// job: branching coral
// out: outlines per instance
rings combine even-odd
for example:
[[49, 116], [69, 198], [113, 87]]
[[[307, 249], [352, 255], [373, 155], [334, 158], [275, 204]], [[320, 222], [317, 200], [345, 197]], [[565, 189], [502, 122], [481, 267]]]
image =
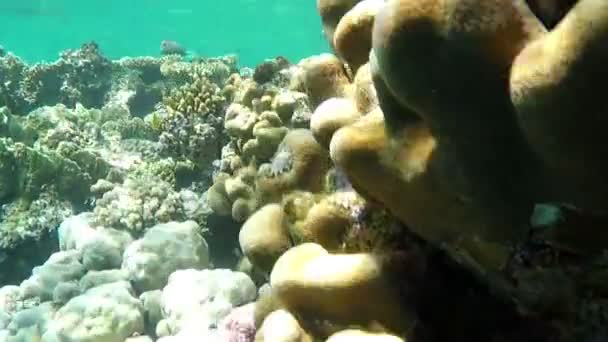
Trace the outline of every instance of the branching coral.
[[151, 227], [158, 223], [165, 223], [170, 221], [184, 219], [185, 217], [179, 194], [172, 189], [171, 185], [148, 174], [149, 177], [127, 178], [122, 185], [116, 185], [110, 190], [104, 193], [101, 198], [97, 200], [96, 206], [94, 211], [96, 224], [101, 226], [128, 231], [135, 236], [139, 236], [144, 233], [146, 229]]
[[57, 103], [63, 103], [72, 108], [78, 101], [87, 107], [100, 107], [103, 103], [105, 93], [111, 88], [111, 63], [101, 53], [96, 43], [92, 42], [81, 45], [81, 49], [64, 51], [57, 62], [52, 64], [37, 64], [25, 70], [23, 77], [20, 82], [19, 96], [24, 99], [29, 108], [41, 105], [53, 105]]
[[226, 98], [221, 94], [220, 87], [209, 78], [204, 71], [193, 76], [193, 81], [173, 90], [164, 96], [164, 109], [153, 114], [154, 118], [153, 122], [157, 130], [161, 131], [160, 138], [162, 151], [171, 155], [185, 157], [206, 169], [211, 162], [219, 157], [220, 149], [220, 132], [218, 131], [226, 104]]
[[179, 88], [171, 90], [168, 94], [166, 94], [163, 101], [170, 114], [176, 112], [180, 112], [186, 115], [200, 115], [204, 116], [211, 113], [221, 113], [224, 106], [225, 100], [221, 95], [219, 86], [212, 82], [205, 75], [200, 75], [191, 83], [186, 84]]
[[160, 136], [161, 151], [168, 155], [182, 156], [201, 166], [207, 166], [219, 156], [219, 141], [220, 137], [216, 128], [209, 124], [204, 122], [194, 122], [180, 113], [176, 113], [169, 122]]
[[159, 71], [161, 77], [166, 80], [166, 85], [163, 89], [163, 103], [162, 110], [152, 114], [152, 125], [158, 131], [164, 131], [168, 134], [176, 134], [175, 130], [177, 125], [180, 129], [187, 129], [181, 126], [188, 125], [192, 126], [198, 123], [208, 123], [215, 127], [220, 125], [223, 112], [228, 101], [222, 89], [228, 81], [228, 77], [235, 71], [235, 61], [229, 57], [191, 62], [187, 62], [175, 56], [166, 56], [161, 61]]
[[100, 176], [94, 173], [90, 174], [85, 170], [76, 162], [56, 152], [43, 150], [29, 147], [21, 143], [14, 143], [9, 139], [0, 139], [0, 148], [2, 160], [1, 165], [11, 176], [11, 185], [3, 190], [4, 200], [9, 200], [19, 197], [35, 200], [45, 187], [53, 186], [62, 198], [78, 203], [83, 202], [89, 192], [88, 188], [92, 183], [91, 175]]
[[231, 74], [237, 71], [237, 60], [235, 56], [226, 56], [218, 58], [200, 59], [194, 60], [190, 62], [183, 61], [180, 57], [174, 56], [163, 57], [160, 67], [160, 71], [163, 76], [171, 79], [180, 80], [185, 83], [190, 83], [195, 80], [202, 77], [208, 78], [213, 82], [217, 84], [223, 84]]
[[21, 245], [26, 241], [39, 240], [54, 230], [61, 222], [72, 214], [73, 210], [68, 201], [62, 201], [56, 193], [50, 191], [41, 194], [38, 198], [32, 201], [22, 199], [6, 205], [0, 210], [0, 248], [9, 251]]
[[244, 254], [251, 263], [265, 272], [269, 274], [274, 264], [281, 254], [291, 247], [289, 235], [285, 226], [283, 208], [277, 204], [268, 204], [255, 212], [243, 225], [239, 234], [239, 242]]

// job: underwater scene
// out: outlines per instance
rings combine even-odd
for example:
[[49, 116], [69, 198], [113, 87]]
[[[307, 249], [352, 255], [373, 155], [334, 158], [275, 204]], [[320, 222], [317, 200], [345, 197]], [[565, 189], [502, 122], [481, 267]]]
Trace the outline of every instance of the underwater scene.
[[0, 64], [0, 342], [608, 342], [608, 112], [601, 90], [608, 75], [608, 0], [171, 0], [0, 0]]

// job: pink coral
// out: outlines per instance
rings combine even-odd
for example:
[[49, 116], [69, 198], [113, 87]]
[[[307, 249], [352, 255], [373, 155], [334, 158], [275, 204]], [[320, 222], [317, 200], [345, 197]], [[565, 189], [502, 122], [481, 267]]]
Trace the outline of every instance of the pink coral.
[[255, 303], [251, 303], [233, 309], [222, 321], [219, 328], [222, 341], [231, 342], [253, 342], [255, 337], [256, 332], [254, 316]]

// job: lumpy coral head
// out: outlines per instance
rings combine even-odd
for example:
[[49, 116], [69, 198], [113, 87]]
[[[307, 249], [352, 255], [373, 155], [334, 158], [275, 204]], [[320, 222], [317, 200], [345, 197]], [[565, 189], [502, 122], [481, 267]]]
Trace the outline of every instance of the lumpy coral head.
[[280, 205], [276, 204], [268, 204], [258, 210], [246, 220], [239, 233], [239, 242], [245, 256], [250, 260], [253, 265], [270, 274], [272, 267], [279, 256], [291, 246], [287, 229], [284, 224], [284, 214]]
[[580, 0], [553, 30], [526, 46], [516, 59], [511, 72], [511, 97], [518, 114], [518, 121], [529, 143], [547, 166], [554, 179], [558, 200], [593, 210], [605, 210], [608, 203], [608, 147], [605, 130], [608, 120], [605, 101], [599, 94], [608, 76], [606, 41], [608, 37], [608, 2], [599, 0]]
[[421, 120], [404, 130], [402, 140], [392, 142], [387, 135], [382, 111], [377, 109], [353, 124], [342, 128], [336, 132], [331, 141], [330, 152], [332, 160], [346, 172], [352, 184], [360, 193], [385, 205], [399, 218], [430, 241], [449, 239], [468, 230], [472, 214], [467, 214], [462, 201], [455, 195], [445, 191], [429, 169], [432, 156], [437, 147], [437, 142], [426, 125]]
[[376, 17], [373, 32], [373, 50], [371, 64], [382, 112], [368, 115], [357, 124], [338, 131], [332, 140], [330, 148], [333, 160], [345, 170], [359, 191], [384, 204], [405, 223], [422, 236], [434, 242], [442, 242], [472, 239], [490, 243], [512, 243], [525, 236], [525, 225], [535, 199], [532, 185], [537, 179], [538, 163], [519, 130], [509, 96], [508, 76], [512, 60], [528, 42], [542, 35], [546, 30], [522, 1], [500, 0], [481, 1], [463, 0], [434, 0], [404, 1], [395, 0], [387, 2]]
[[322, 190], [326, 173], [329, 169], [329, 158], [326, 151], [314, 138], [310, 130], [306, 129], [295, 129], [287, 133], [277, 150], [271, 161], [270, 166], [269, 174], [259, 175], [257, 181], [257, 185], [265, 202], [269, 202], [279, 199], [284, 194], [294, 190], [318, 191]]
[[280, 309], [271, 313], [264, 321], [256, 336], [255, 342], [312, 342], [313, 338], [304, 331], [295, 317], [286, 310]]
[[320, 14], [323, 27], [323, 31], [328, 42], [333, 45], [333, 40], [335, 29], [343, 15], [347, 12], [361, 0], [317, 0], [317, 6], [319, 14]]
[[298, 65], [302, 67], [302, 72], [299, 78], [309, 97], [309, 101], [312, 107], [315, 108], [324, 101], [332, 97], [343, 97], [349, 94], [351, 86], [350, 81], [343, 64], [336, 56], [328, 53], [318, 55], [303, 59]]
[[327, 148], [331, 140], [332, 135], [340, 128], [349, 124], [351, 124], [360, 118], [361, 114], [358, 110], [354, 101], [344, 98], [330, 98], [319, 105], [315, 110], [310, 121], [310, 128], [317, 142]]
[[386, 206], [414, 231], [429, 241], [466, 250], [476, 260], [496, 270], [508, 257], [506, 250], [526, 236], [528, 221], [535, 202], [558, 200], [593, 209], [605, 209], [608, 194], [606, 153], [608, 145], [601, 142], [601, 132], [606, 122], [603, 105], [594, 96], [606, 73], [602, 68], [606, 50], [602, 45], [608, 32], [608, 4], [598, 0], [580, 1], [553, 30], [548, 31], [523, 0], [416, 0], [388, 0], [375, 18], [372, 36], [371, 72], [381, 109], [365, 116], [356, 123], [338, 130], [333, 136], [330, 145], [332, 160], [345, 171], [358, 191]]
[[368, 60], [369, 52], [371, 48], [371, 32], [375, 16], [384, 4], [385, 0], [363, 0], [357, 4], [343, 16], [336, 27], [333, 39], [333, 45], [336, 51], [345, 61], [355, 73], [361, 65], [365, 64]]
[[270, 276], [270, 281], [273, 291], [291, 312], [317, 319], [326, 319], [330, 321], [365, 325], [375, 323], [387, 329], [401, 334], [407, 332], [413, 322], [413, 316], [401, 304], [400, 298], [388, 276], [381, 259], [371, 254], [362, 253], [356, 254], [331, 254], [318, 244], [312, 243], [304, 243], [289, 250], [278, 259]]

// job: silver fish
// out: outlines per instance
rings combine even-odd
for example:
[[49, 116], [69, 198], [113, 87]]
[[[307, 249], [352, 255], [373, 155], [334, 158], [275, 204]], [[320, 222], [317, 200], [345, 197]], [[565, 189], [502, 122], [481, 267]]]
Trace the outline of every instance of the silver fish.
[[162, 55], [178, 55], [185, 56], [187, 53], [187, 51], [182, 45], [175, 41], [171, 40], [162, 40], [160, 46], [160, 51]]

